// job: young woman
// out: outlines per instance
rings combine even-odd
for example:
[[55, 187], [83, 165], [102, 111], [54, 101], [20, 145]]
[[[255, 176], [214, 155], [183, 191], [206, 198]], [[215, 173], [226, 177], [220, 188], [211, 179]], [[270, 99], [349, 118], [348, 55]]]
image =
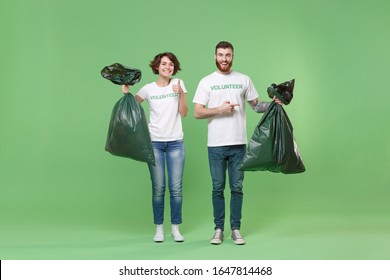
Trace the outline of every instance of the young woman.
[[[187, 91], [183, 81], [177, 78], [172, 78], [177, 72], [181, 70], [180, 63], [175, 55], [169, 52], [157, 54], [149, 66], [150, 66], [154, 74], [158, 75], [157, 80], [142, 87], [135, 97], [141, 104], [144, 100], [149, 103], [150, 113], [150, 118], [149, 129], [155, 156], [156, 166], [148, 164], [152, 183], [152, 199], [154, 222], [156, 225], [156, 231], [153, 239], [156, 243], [164, 241], [164, 231], [163, 227], [164, 217], [164, 197], [166, 185], [165, 170], [167, 170], [170, 199], [172, 234], [174, 241], [180, 242], [185, 241], [179, 230], [179, 226], [182, 222], [182, 182], [185, 158], [185, 151], [181, 118], [184, 118], [188, 112], [188, 107], [186, 99], [186, 95]], [[125, 94], [129, 92], [129, 86], [123, 84], [122, 91]]]

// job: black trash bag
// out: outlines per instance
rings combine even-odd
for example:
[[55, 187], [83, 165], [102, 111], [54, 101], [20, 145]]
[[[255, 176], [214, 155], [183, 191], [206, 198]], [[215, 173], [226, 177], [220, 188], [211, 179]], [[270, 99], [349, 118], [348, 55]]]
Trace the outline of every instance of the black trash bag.
[[123, 96], [115, 105], [112, 111], [106, 143], [105, 150], [116, 156], [125, 157], [155, 165], [155, 159], [147, 122], [143, 108], [130, 92]]
[[131, 68], [121, 65], [123, 64], [117, 63], [104, 67], [101, 71], [101, 74], [104, 78], [109, 80], [115, 84], [122, 85], [133, 85], [141, 80], [142, 73], [139, 69]]
[[240, 171], [268, 171], [287, 174], [300, 173], [305, 171], [305, 167], [301, 158], [298, 147], [295, 141], [293, 133], [293, 128], [287, 114], [282, 106], [273, 101], [262, 117], [255, 129], [248, 146], [243, 162], [240, 167]]
[[275, 96], [280, 100], [283, 104], [288, 105], [291, 101], [293, 97], [293, 91], [295, 83], [295, 79], [292, 80], [288, 81], [287, 81], [278, 85], [274, 84], [271, 85], [267, 90], [269, 97], [272, 98]]

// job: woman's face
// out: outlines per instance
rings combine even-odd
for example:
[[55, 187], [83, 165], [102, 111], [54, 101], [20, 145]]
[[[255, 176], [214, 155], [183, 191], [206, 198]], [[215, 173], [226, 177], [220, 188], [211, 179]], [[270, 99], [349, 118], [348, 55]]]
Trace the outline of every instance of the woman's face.
[[161, 60], [160, 64], [158, 68], [159, 75], [164, 77], [168, 77], [172, 76], [172, 75], [174, 71], [174, 63], [167, 57], [165, 56], [161, 58]]

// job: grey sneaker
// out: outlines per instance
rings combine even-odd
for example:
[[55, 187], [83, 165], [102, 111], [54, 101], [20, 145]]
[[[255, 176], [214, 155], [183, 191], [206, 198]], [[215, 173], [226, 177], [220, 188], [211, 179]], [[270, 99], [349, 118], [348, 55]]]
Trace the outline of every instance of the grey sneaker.
[[210, 241], [211, 244], [216, 245], [220, 245], [223, 241], [223, 231], [220, 229], [216, 229], [215, 233], [211, 240]]
[[246, 243], [244, 238], [241, 235], [238, 229], [234, 229], [236, 230], [232, 230], [232, 234], [231, 236], [234, 241], [235, 244], [240, 245], [244, 245]]

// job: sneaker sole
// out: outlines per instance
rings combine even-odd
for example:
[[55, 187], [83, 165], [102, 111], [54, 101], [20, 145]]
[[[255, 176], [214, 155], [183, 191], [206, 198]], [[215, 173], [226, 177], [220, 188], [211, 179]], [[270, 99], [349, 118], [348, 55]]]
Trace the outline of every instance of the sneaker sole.
[[184, 242], [184, 239], [174, 239], [175, 242]]

